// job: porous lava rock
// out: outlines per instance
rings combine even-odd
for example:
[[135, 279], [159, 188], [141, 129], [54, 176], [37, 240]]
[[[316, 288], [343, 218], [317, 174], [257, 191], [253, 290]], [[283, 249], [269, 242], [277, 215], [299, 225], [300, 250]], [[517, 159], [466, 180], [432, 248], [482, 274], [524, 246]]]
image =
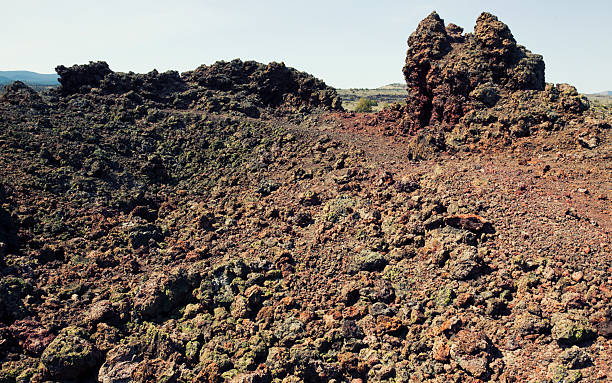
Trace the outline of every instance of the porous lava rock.
[[251, 99], [256, 104], [275, 107], [285, 104], [296, 106], [305, 106], [322, 107], [333, 110], [341, 110], [341, 103], [334, 90], [330, 88], [323, 82], [306, 73], [288, 67], [283, 63], [272, 62], [267, 65], [253, 61], [244, 61], [238, 59], [228, 62], [220, 61], [210, 66], [203, 65], [190, 72], [183, 73], [183, 77], [194, 89], [198, 86], [211, 90], [226, 91], [242, 95]]
[[242, 61], [238, 59], [228, 62], [220, 61], [209, 66], [203, 65], [194, 70], [180, 74], [174, 70], [161, 73], [155, 70], [145, 74], [113, 72], [106, 62], [91, 62], [87, 64], [68, 67], [59, 65], [56, 69], [60, 81], [59, 94], [64, 97], [80, 94], [99, 98], [120, 96], [123, 103], [138, 104], [154, 103], [183, 109], [193, 108], [211, 111], [234, 110], [252, 117], [259, 117], [261, 108], [270, 108], [298, 109], [302, 107], [317, 107], [329, 110], [342, 110], [341, 102], [334, 89], [329, 87], [323, 82], [308, 74], [275, 62], [264, 64], [253, 61]]
[[97, 87], [107, 74], [113, 73], [106, 62], [99, 61], [81, 65], [75, 65], [68, 67], [60, 65], [55, 68], [56, 71], [59, 76], [60, 90], [64, 95], [78, 93], [84, 93], [92, 87]]
[[22, 82], [20, 81], [16, 81], [4, 87], [0, 93], [0, 102], [16, 105], [27, 105], [42, 108], [42, 100], [39, 94], [34, 90]]
[[490, 346], [489, 341], [485, 335], [481, 333], [467, 330], [460, 330], [453, 338], [453, 342], [450, 348], [450, 356], [461, 368], [465, 370], [471, 375], [478, 378], [485, 378], [489, 371]]
[[478, 17], [473, 33], [463, 33], [463, 29], [454, 24], [446, 26], [438, 14], [434, 12], [420, 22], [415, 32], [409, 37], [406, 61], [403, 71], [407, 84], [408, 96], [400, 124], [402, 133], [414, 136], [411, 152], [414, 159], [430, 157], [432, 153], [445, 150], [456, 151], [477, 142], [486, 145], [507, 145], [517, 138], [529, 136], [540, 130], [557, 131], [575, 123], [584, 123], [583, 112], [589, 109], [589, 102], [572, 86], [565, 84], [545, 84], [545, 65], [542, 56], [531, 52], [517, 43], [508, 27], [495, 16], [485, 12]]
[[545, 90], [543, 56], [534, 54], [517, 44], [508, 26], [489, 13], [482, 13], [477, 20], [473, 34], [461, 34], [462, 29], [454, 24], [445, 27], [444, 22], [437, 13], [433, 12], [419, 24], [417, 29], [408, 40], [409, 47], [403, 72], [408, 86], [409, 94], [407, 105], [409, 127], [414, 129], [437, 124], [456, 124], [467, 111], [474, 108], [473, 103], [480, 102], [490, 107], [496, 104], [502, 91], [529, 90]]
[[42, 354], [41, 361], [48, 375], [56, 379], [63, 381], [70, 381], [75, 380], [92, 375], [94, 368], [98, 365], [100, 357], [99, 353], [92, 344], [88, 341], [86, 332], [82, 329], [74, 326], [70, 326], [61, 331], [59, 335], [52, 341]]
[[[216, 63], [179, 76], [176, 72], [138, 74], [110, 72], [106, 65], [66, 68], [63, 88], [40, 90], [38, 102], [0, 100], [0, 382], [194, 383], [199, 382], [503, 382], [558, 381], [580, 375], [585, 382], [603, 381], [612, 374], [610, 367], [611, 328], [609, 184], [610, 118], [588, 111], [580, 118], [580, 98], [572, 87], [547, 85], [545, 90], [508, 91], [501, 85], [481, 92], [482, 104], [465, 114], [450, 131], [439, 125], [421, 128], [419, 146], [432, 149], [435, 161], [408, 162], [410, 136], [390, 136], [406, 110], [398, 104], [362, 132], [363, 114], [330, 113], [335, 98], [333, 90], [312, 77], [281, 65], [238, 61]], [[495, 132], [534, 133], [533, 123], [546, 118], [557, 131], [538, 132], [491, 150], [449, 155], [434, 153], [457, 142], [461, 150], [467, 147], [454, 130], [473, 140]], [[458, 26], [447, 26], [450, 48], [466, 39]], [[29, 87], [14, 83], [8, 96], [36, 97]]]

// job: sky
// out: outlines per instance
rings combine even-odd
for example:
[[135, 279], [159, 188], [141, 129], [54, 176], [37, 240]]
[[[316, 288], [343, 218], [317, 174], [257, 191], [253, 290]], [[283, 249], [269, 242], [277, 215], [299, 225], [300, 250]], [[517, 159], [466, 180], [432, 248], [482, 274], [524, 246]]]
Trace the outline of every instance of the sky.
[[435, 9], [448, 25], [451, 21], [471, 33], [480, 12], [491, 12], [508, 25], [518, 43], [545, 57], [547, 82], [572, 84], [585, 94], [612, 89], [612, 0], [531, 0], [411, 1], [371, 0], [367, 1], [325, 0], [294, 1], [262, 0], [145, 0], [7, 0], [0, 4], [4, 17], [0, 24], [1, 43], [0, 70], [29, 70], [42, 73], [53, 73], [55, 66], [79, 64], [100, 60], [106, 61], [114, 71], [148, 72], [153, 69], [186, 71], [221, 60], [238, 58], [263, 62], [277, 61], [310, 73], [336, 88], [375, 88], [389, 83], [404, 82], [402, 71], [409, 37], [421, 20]]

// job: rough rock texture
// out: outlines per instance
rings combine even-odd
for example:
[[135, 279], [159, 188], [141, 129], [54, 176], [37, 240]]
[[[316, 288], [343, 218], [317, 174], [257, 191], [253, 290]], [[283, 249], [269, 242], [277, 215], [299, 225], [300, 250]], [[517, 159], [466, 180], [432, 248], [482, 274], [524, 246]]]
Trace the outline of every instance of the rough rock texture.
[[569, 313], [571, 314], [554, 314], [551, 319], [551, 326], [552, 324], [551, 334], [552, 338], [562, 344], [569, 345], [580, 343], [591, 339], [595, 337], [596, 333], [590, 324], [588, 318], [578, 315]]
[[61, 381], [68, 381], [77, 380], [82, 377], [91, 375], [91, 369], [98, 365], [99, 353], [91, 343], [86, 339], [87, 334], [84, 330], [77, 327], [68, 327], [60, 332], [58, 336], [49, 344], [41, 356], [41, 361], [50, 376]]
[[16, 321], [9, 327], [13, 338], [17, 341], [19, 346], [32, 355], [40, 355], [49, 344], [53, 341], [55, 337], [48, 328], [45, 328], [44, 324], [30, 319]]
[[9, 103], [15, 105], [30, 105], [38, 107], [42, 107], [42, 100], [39, 94], [22, 82], [20, 81], [16, 81], [4, 87], [0, 93], [0, 102], [4, 102]]
[[93, 87], [97, 87], [104, 78], [107, 75], [112, 73], [107, 63], [99, 61], [100, 62], [90, 62], [89, 64], [79, 65], [75, 65], [71, 67], [66, 67], [62, 65], [56, 67], [56, 73], [60, 76], [58, 80], [61, 85], [60, 90], [64, 95], [82, 92], [83, 93], [88, 91]]
[[495, 106], [502, 93], [520, 90], [545, 90], [543, 56], [533, 54], [517, 44], [508, 27], [491, 14], [483, 12], [477, 20], [473, 34], [462, 35], [459, 27], [452, 25], [447, 29], [438, 14], [433, 12], [419, 24], [417, 29], [408, 40], [409, 47], [404, 71], [409, 93], [407, 108], [410, 129], [416, 129], [431, 125], [445, 124], [450, 125], [457, 124], [465, 113], [474, 108], [474, 103], [479, 102], [488, 107]]
[[[181, 76], [175, 72], [142, 74], [114, 73], [101, 64], [65, 69], [62, 88], [36, 92], [19, 83], [9, 88], [0, 106], [0, 383], [128, 383], [312, 382], [316, 383], [515, 382], [610, 381], [612, 292], [611, 285], [610, 157], [612, 138], [606, 126], [612, 119], [599, 109], [565, 113], [538, 101], [557, 92], [558, 100], [581, 100], [570, 87], [515, 91], [509, 100], [502, 90], [495, 106], [468, 112], [475, 119], [530, 119], [542, 114], [557, 118], [553, 130], [535, 133], [530, 125], [519, 126], [510, 143], [491, 135], [492, 150], [439, 152], [452, 144], [452, 132], [437, 126], [421, 129], [422, 143], [430, 143], [431, 160], [410, 162], [412, 136], [381, 128], [406, 111], [397, 106], [384, 122], [374, 120], [370, 130], [355, 129], [364, 115], [335, 112], [333, 90], [306, 75], [280, 65], [236, 61], [205, 66]], [[472, 140], [494, 129], [473, 123], [466, 132]], [[457, 26], [447, 26], [451, 48], [465, 38]], [[482, 100], [493, 105], [496, 93], [483, 91]], [[579, 102], [566, 105], [579, 111]]]
[[471, 375], [475, 377], [485, 379], [489, 372], [490, 344], [488, 340], [484, 334], [474, 332], [467, 330], [461, 330], [454, 336], [450, 351], [450, 357], [458, 363], [461, 368], [465, 370]]
[[[332, 110], [342, 110], [341, 103], [334, 90], [328, 87], [321, 81], [308, 74], [287, 67], [282, 63], [273, 62], [267, 65], [252, 61], [243, 62], [237, 59], [230, 62], [221, 61], [209, 66], [203, 65], [195, 70], [181, 74], [175, 71], [160, 73], [154, 70], [146, 74], [124, 73], [113, 72], [105, 62], [93, 62], [83, 65], [75, 65], [71, 67], [59, 66], [55, 70], [59, 74], [60, 92], [64, 97], [79, 93], [90, 93], [102, 95], [121, 95], [133, 103], [138, 103], [144, 100], [166, 104], [181, 108], [193, 108], [209, 110], [232, 109], [253, 117], [259, 117], [260, 113], [259, 108], [284, 106], [289, 108], [310, 107], [319, 107]], [[226, 102], [228, 98], [232, 99], [231, 103]]]
[[202, 66], [191, 72], [184, 73], [183, 76], [188, 83], [198, 85], [207, 89], [226, 91], [232, 91], [245, 96], [247, 99], [252, 97], [254, 103], [277, 107], [283, 104], [302, 106], [322, 107], [332, 109], [341, 109], [340, 101], [333, 90], [327, 87], [325, 83], [305, 73], [287, 67], [282, 63], [273, 62], [267, 65], [251, 61], [234, 60], [230, 62], [218, 62], [211, 66]]
[[[575, 88], [566, 84], [545, 84], [545, 66], [542, 56], [534, 54], [516, 42], [508, 26], [489, 13], [483, 13], [478, 17], [473, 33], [462, 34], [463, 29], [453, 24], [446, 26], [437, 13], [433, 12], [419, 24], [417, 30], [409, 37], [406, 63], [403, 69], [409, 95], [400, 123], [403, 134], [415, 135], [411, 157], [416, 159], [430, 157], [432, 152], [466, 150], [475, 143], [487, 146], [509, 143], [541, 131], [547, 132], [560, 130], [570, 125], [584, 122], [583, 112], [589, 108], [589, 101], [578, 94]], [[380, 119], [384, 120], [387, 112], [380, 112]]]
[[32, 288], [27, 282], [22, 279], [15, 276], [6, 276], [1, 278], [0, 279], [0, 321], [5, 323], [17, 319], [23, 318], [27, 313], [27, 309], [22, 304], [22, 300], [31, 292]]
[[167, 314], [175, 308], [187, 300], [192, 289], [186, 276], [184, 270], [180, 269], [169, 274], [157, 275], [151, 275], [138, 289], [134, 298], [134, 314], [138, 317], [153, 318]]

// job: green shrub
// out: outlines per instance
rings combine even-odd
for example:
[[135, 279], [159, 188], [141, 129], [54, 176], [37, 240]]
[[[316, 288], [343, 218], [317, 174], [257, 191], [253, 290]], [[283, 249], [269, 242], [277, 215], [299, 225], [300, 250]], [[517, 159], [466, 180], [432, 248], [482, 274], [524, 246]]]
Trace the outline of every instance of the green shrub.
[[369, 99], [367, 98], [360, 98], [355, 109], [356, 112], [372, 112], [372, 107], [377, 105], [377, 102]]

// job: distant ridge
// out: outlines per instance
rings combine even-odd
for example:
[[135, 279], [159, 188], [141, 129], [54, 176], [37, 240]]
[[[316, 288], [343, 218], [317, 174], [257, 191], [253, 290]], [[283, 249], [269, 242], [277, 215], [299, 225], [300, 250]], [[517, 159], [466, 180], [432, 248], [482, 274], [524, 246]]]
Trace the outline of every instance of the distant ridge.
[[378, 88], [376, 89], [398, 89], [405, 90], [406, 88], [406, 84], [398, 83], [393, 83], [391, 84], [385, 85]]
[[0, 71], [0, 84], [6, 84], [11, 83], [15, 81], [21, 81], [29, 85], [46, 86], [55, 86], [59, 85], [58, 78], [58, 74], [42, 74], [34, 72], [28, 71]]
[[595, 93], [597, 95], [609, 96], [612, 96], [612, 91], [601, 91], [603, 92]]

